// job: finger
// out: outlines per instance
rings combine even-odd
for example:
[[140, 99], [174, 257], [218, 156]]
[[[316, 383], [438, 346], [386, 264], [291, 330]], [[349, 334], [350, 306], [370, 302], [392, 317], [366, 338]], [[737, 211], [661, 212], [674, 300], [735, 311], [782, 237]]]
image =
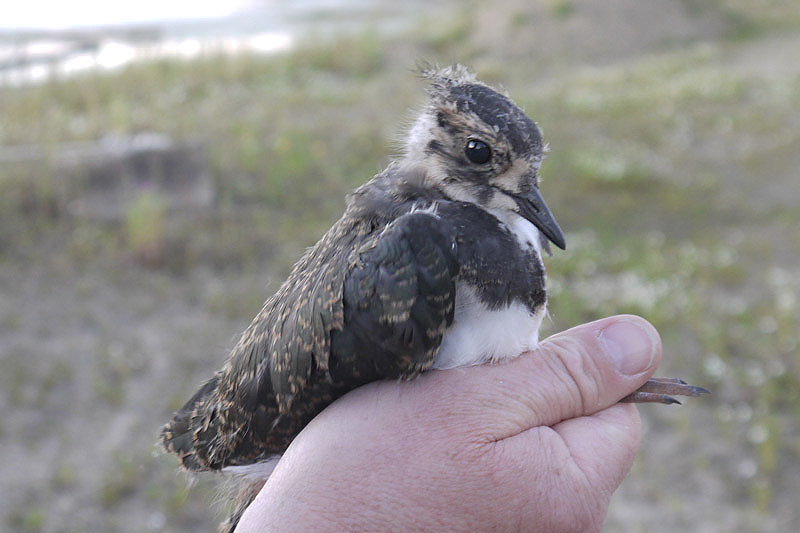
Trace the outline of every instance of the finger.
[[[445, 372], [431, 374], [430, 388], [440, 395], [431, 403], [450, 413], [459, 412], [461, 420], [468, 420], [478, 426], [464, 429], [472, 431], [481, 426], [485, 438], [496, 441], [540, 425], [551, 426], [567, 419], [596, 413], [614, 404], [643, 384], [655, 371], [661, 356], [661, 344], [657, 331], [645, 320], [637, 316], [621, 315], [578, 326], [542, 341], [536, 349], [505, 364], [475, 367], [463, 369], [455, 375], [444, 376]], [[445, 398], [441, 398], [442, 382], [446, 382], [448, 393]]]
[[521, 484], [513, 489], [517, 494], [530, 494], [533, 486], [539, 490], [533, 493], [533, 498], [563, 512], [554, 514], [568, 520], [567, 524], [547, 524], [542, 531], [600, 531], [611, 496], [631, 467], [640, 441], [641, 425], [637, 409], [629, 404], [618, 404], [592, 415], [570, 419], [550, 427], [536, 427], [496, 443], [492, 446], [495, 472], [506, 468], [509, 479], [517, 481]]
[[590, 485], [610, 496], [626, 476], [634, 460], [641, 438], [641, 421], [638, 410], [630, 404], [616, 404], [591, 416], [566, 420], [553, 426], [553, 430], [560, 435], [570, 452], [571, 457], [584, 474]]

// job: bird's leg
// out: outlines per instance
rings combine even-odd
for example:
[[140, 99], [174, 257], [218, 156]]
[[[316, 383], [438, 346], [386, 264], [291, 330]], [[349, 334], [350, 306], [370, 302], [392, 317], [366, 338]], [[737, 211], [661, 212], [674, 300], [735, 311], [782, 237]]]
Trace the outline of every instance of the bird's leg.
[[678, 378], [651, 378], [644, 385], [634, 392], [620, 400], [622, 402], [643, 403], [681, 404], [682, 403], [670, 395], [678, 395], [696, 397], [701, 395], [710, 393], [710, 391], [704, 388], [690, 385]]

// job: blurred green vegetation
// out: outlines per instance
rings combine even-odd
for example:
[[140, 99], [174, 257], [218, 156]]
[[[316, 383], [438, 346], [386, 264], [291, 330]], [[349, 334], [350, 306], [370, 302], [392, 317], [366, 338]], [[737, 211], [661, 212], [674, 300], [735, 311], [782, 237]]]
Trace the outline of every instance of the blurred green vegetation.
[[[463, 10], [446, 22], [424, 23], [409, 36], [385, 38], [371, 31], [322, 44], [309, 42], [284, 55], [220, 57], [135, 64], [115, 73], [94, 73], [23, 88], [2, 88], [0, 144], [40, 144], [49, 155], [42, 162], [0, 165], [0, 261], [23, 266], [43, 254], [68, 271], [89, 266], [138, 268], [170, 280], [190, 279], [194, 269], [284, 275], [305, 247], [313, 243], [343, 210], [345, 194], [377, 172], [397, 150], [393, 139], [401, 136], [405, 110], [422, 102], [421, 84], [409, 73], [418, 58], [472, 63], [484, 80], [505, 83], [511, 94], [543, 128], [552, 150], [544, 165], [542, 191], [566, 231], [568, 250], [546, 260], [551, 301], [547, 333], [609, 314], [636, 313], [647, 317], [661, 332], [666, 350], [661, 375], [680, 375], [715, 392], [667, 419], [686, 442], [681, 453], [695, 457], [686, 468], [707, 471], [714, 460], [721, 482], [744, 488], [744, 496], [729, 495], [718, 505], [736, 506], [755, 523], [777, 510], [792, 513], [780, 491], [795, 486], [785, 472], [800, 474], [800, 301], [800, 218], [797, 170], [800, 166], [800, 71], [797, 67], [800, 9], [795, 1], [684, 1], [689, 11], [721, 21], [723, 31], [668, 43], [644, 55], [586, 65], [572, 57], [536, 59], [539, 70], [528, 67], [532, 50], [496, 49], [484, 41], [487, 10]], [[171, 212], [156, 191], [144, 191], [127, 207], [123, 220], [104, 222], [69, 215], [68, 202], [81, 192], [64, 181], [52, 156], [59, 143], [99, 139], [109, 133], [131, 134], [154, 131], [205, 145], [217, 195], [213, 208], [200, 212]], [[97, 495], [100, 506], [112, 509], [143, 484], [149, 499], [160, 502], [168, 519], [189, 519], [185, 484], [162, 473], [154, 482], [128, 458], [114, 455], [115, 471], [106, 475]], [[48, 404], [48, 394], [73, 372], [62, 362], [57, 373], [31, 369], [6, 357], [0, 379], [13, 405]], [[581, 13], [581, 2], [551, 1], [540, 11], [511, 8], [501, 25], [515, 46], [542, 24], [567, 24]], [[121, 406], [131, 401], [124, 385], [134, 371], [108, 347], [95, 356], [91, 383], [100, 402]], [[214, 292], [204, 304], [223, 315], [246, 319], [269, 291]], [[12, 529], [41, 530], [46, 510], [33, 504], [8, 519]], [[633, 473], [634, 484], [656, 476], [669, 488], [684, 481], [651, 461]], [[722, 457], [698, 454], [711, 436], [732, 443]], [[54, 488], [74, 485], [75, 469], [67, 464], [55, 473]], [[172, 463], [135, 455], [148, 468], [170, 469]], [[4, 329], [16, 329], [20, 320], [8, 313]], [[186, 394], [169, 394], [162, 400], [176, 402]]]
[[159, 263], [164, 250], [167, 210], [167, 202], [154, 190], [146, 190], [138, 193], [127, 209], [126, 214], [125, 225], [127, 241], [127, 245], [140, 260], [146, 263]]

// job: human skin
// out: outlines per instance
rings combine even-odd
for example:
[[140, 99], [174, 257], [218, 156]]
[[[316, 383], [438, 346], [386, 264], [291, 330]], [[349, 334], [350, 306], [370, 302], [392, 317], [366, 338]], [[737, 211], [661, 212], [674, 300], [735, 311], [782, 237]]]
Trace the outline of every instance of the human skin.
[[630, 469], [640, 441], [641, 425], [636, 407], [618, 401], [641, 386], [654, 372], [661, 358], [661, 343], [656, 329], [642, 318], [624, 315], [588, 323], [547, 338], [536, 349], [506, 363], [428, 372], [408, 382], [378, 382], [359, 388], [336, 401], [313, 420], [292, 443], [264, 487], [242, 517], [236, 532], [300, 531], [601, 531], [611, 496]]

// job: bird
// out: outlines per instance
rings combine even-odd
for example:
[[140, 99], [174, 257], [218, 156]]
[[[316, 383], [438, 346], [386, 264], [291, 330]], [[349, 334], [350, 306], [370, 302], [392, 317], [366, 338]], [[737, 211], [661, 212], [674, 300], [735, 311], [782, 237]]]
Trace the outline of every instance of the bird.
[[[410, 379], [426, 371], [501, 362], [535, 348], [547, 303], [543, 254], [551, 254], [550, 244], [566, 250], [565, 236], [540, 191], [540, 169], [548, 148], [537, 124], [505, 94], [482, 82], [463, 65], [444, 67], [425, 66], [419, 70], [428, 83], [427, 102], [405, 136], [403, 153], [369, 181], [348, 195], [344, 214], [294, 266], [285, 282], [265, 303], [232, 350], [222, 368], [206, 381], [161, 430], [161, 443], [189, 471], [231, 471], [243, 480], [236, 509], [220, 530], [231, 532], [293, 438], [324, 408], [346, 392], [373, 381], [385, 379]], [[622, 401], [679, 403], [672, 395], [698, 396], [706, 391], [677, 379], [654, 378]]]

